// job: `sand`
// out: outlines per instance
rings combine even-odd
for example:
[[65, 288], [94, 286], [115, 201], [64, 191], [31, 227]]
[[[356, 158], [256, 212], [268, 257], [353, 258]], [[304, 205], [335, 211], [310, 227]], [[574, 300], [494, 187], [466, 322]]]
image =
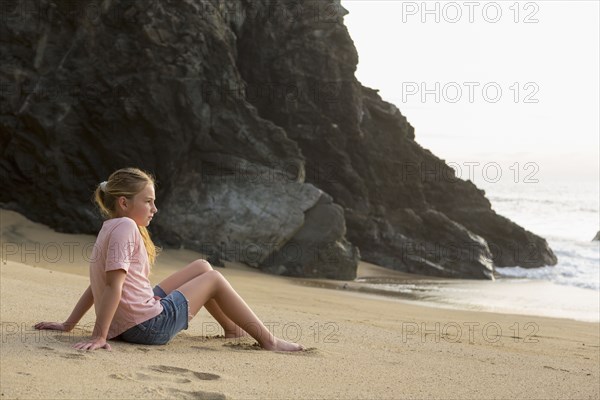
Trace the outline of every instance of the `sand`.
[[[599, 324], [554, 318], [442, 309], [417, 305], [405, 300], [357, 292], [356, 282], [326, 282], [312, 281], [267, 275], [239, 263], [226, 262], [225, 268], [218, 268], [276, 335], [303, 344], [309, 350], [299, 353], [270, 352], [256, 347], [254, 339], [224, 339], [214, 320], [204, 310], [169, 345], [147, 346], [112, 341], [113, 350], [79, 351], [70, 346], [87, 335], [94, 320], [93, 308], [73, 332], [35, 331], [31, 325], [42, 320], [64, 321], [88, 282], [84, 248], [95, 240], [93, 236], [62, 234], [28, 220], [16, 213], [2, 210], [0, 216], [2, 233], [1, 302], [0, 390], [2, 399], [19, 398], [100, 398], [131, 399], [135, 398], [330, 399], [471, 398], [475, 399], [522, 398], [533, 399], [560, 398], [599, 399], [599, 371], [600, 339]], [[203, 255], [185, 250], [166, 250], [160, 256], [151, 278], [154, 283]], [[359, 276], [402, 275], [367, 263], [360, 263]], [[421, 277], [404, 274], [408, 280]]]

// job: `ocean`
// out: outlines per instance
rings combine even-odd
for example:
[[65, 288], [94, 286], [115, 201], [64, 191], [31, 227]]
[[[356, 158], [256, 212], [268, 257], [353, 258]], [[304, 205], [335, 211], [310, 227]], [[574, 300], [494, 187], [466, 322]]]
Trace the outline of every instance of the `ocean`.
[[508, 218], [530, 231], [546, 239], [558, 259], [558, 265], [531, 269], [517, 267], [497, 268], [498, 272], [505, 277], [524, 278], [547, 281], [562, 285], [572, 286], [600, 291], [600, 242], [592, 240], [600, 228], [600, 198], [598, 182], [552, 182], [548, 184], [537, 183], [533, 184], [496, 184], [478, 185], [484, 190], [495, 211]]
[[600, 319], [600, 242], [592, 240], [600, 228], [600, 194], [599, 182], [552, 181], [539, 183], [473, 182], [481, 189], [485, 190], [494, 210], [531, 232], [545, 238], [558, 259], [557, 265], [530, 269], [515, 267], [497, 268], [500, 277], [494, 281], [464, 280], [436, 280], [407, 284], [364, 284], [416, 300], [411, 300], [428, 306], [566, 318], [597, 323]]

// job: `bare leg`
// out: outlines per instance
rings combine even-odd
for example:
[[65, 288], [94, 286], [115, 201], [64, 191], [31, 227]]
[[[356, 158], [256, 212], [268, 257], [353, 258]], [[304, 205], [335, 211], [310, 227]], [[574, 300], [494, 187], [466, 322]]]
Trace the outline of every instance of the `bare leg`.
[[[159, 286], [168, 294], [195, 278], [213, 269], [209, 262], [203, 259], [198, 259], [188, 265], [182, 269], [172, 274], [159, 283]], [[245, 332], [226, 316], [214, 299], [210, 299], [204, 305], [207, 310], [224, 329], [226, 338], [232, 338], [245, 336]], [[197, 314], [197, 311], [191, 314], [193, 315]]]
[[302, 346], [276, 338], [264, 325], [224, 277], [217, 271], [213, 270], [204, 273], [194, 278], [176, 289], [183, 293], [188, 300], [191, 314], [196, 314], [201, 308], [205, 304], [211, 299], [215, 300], [221, 309], [228, 318], [255, 338], [262, 347], [268, 350], [287, 351], [294, 351], [303, 350]]

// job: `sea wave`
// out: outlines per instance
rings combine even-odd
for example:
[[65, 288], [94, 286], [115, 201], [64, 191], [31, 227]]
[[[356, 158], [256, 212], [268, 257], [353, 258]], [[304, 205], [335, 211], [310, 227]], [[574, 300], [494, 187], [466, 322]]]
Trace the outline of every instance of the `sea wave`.
[[552, 266], [547, 266], [536, 268], [508, 267], [495, 268], [500, 276], [508, 278], [523, 278], [537, 280], [544, 280], [567, 286], [572, 286], [600, 291], [600, 283], [593, 274], [588, 274], [586, 270], [579, 267], [577, 265], [565, 263], [562, 267]]

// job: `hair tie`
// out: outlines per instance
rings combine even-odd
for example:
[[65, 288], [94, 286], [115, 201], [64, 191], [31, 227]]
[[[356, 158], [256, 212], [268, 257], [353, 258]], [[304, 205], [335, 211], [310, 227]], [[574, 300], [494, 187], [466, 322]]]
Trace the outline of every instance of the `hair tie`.
[[102, 181], [104, 182], [101, 182], [99, 186], [102, 191], [105, 192], [106, 192], [106, 189], [107, 181]]

